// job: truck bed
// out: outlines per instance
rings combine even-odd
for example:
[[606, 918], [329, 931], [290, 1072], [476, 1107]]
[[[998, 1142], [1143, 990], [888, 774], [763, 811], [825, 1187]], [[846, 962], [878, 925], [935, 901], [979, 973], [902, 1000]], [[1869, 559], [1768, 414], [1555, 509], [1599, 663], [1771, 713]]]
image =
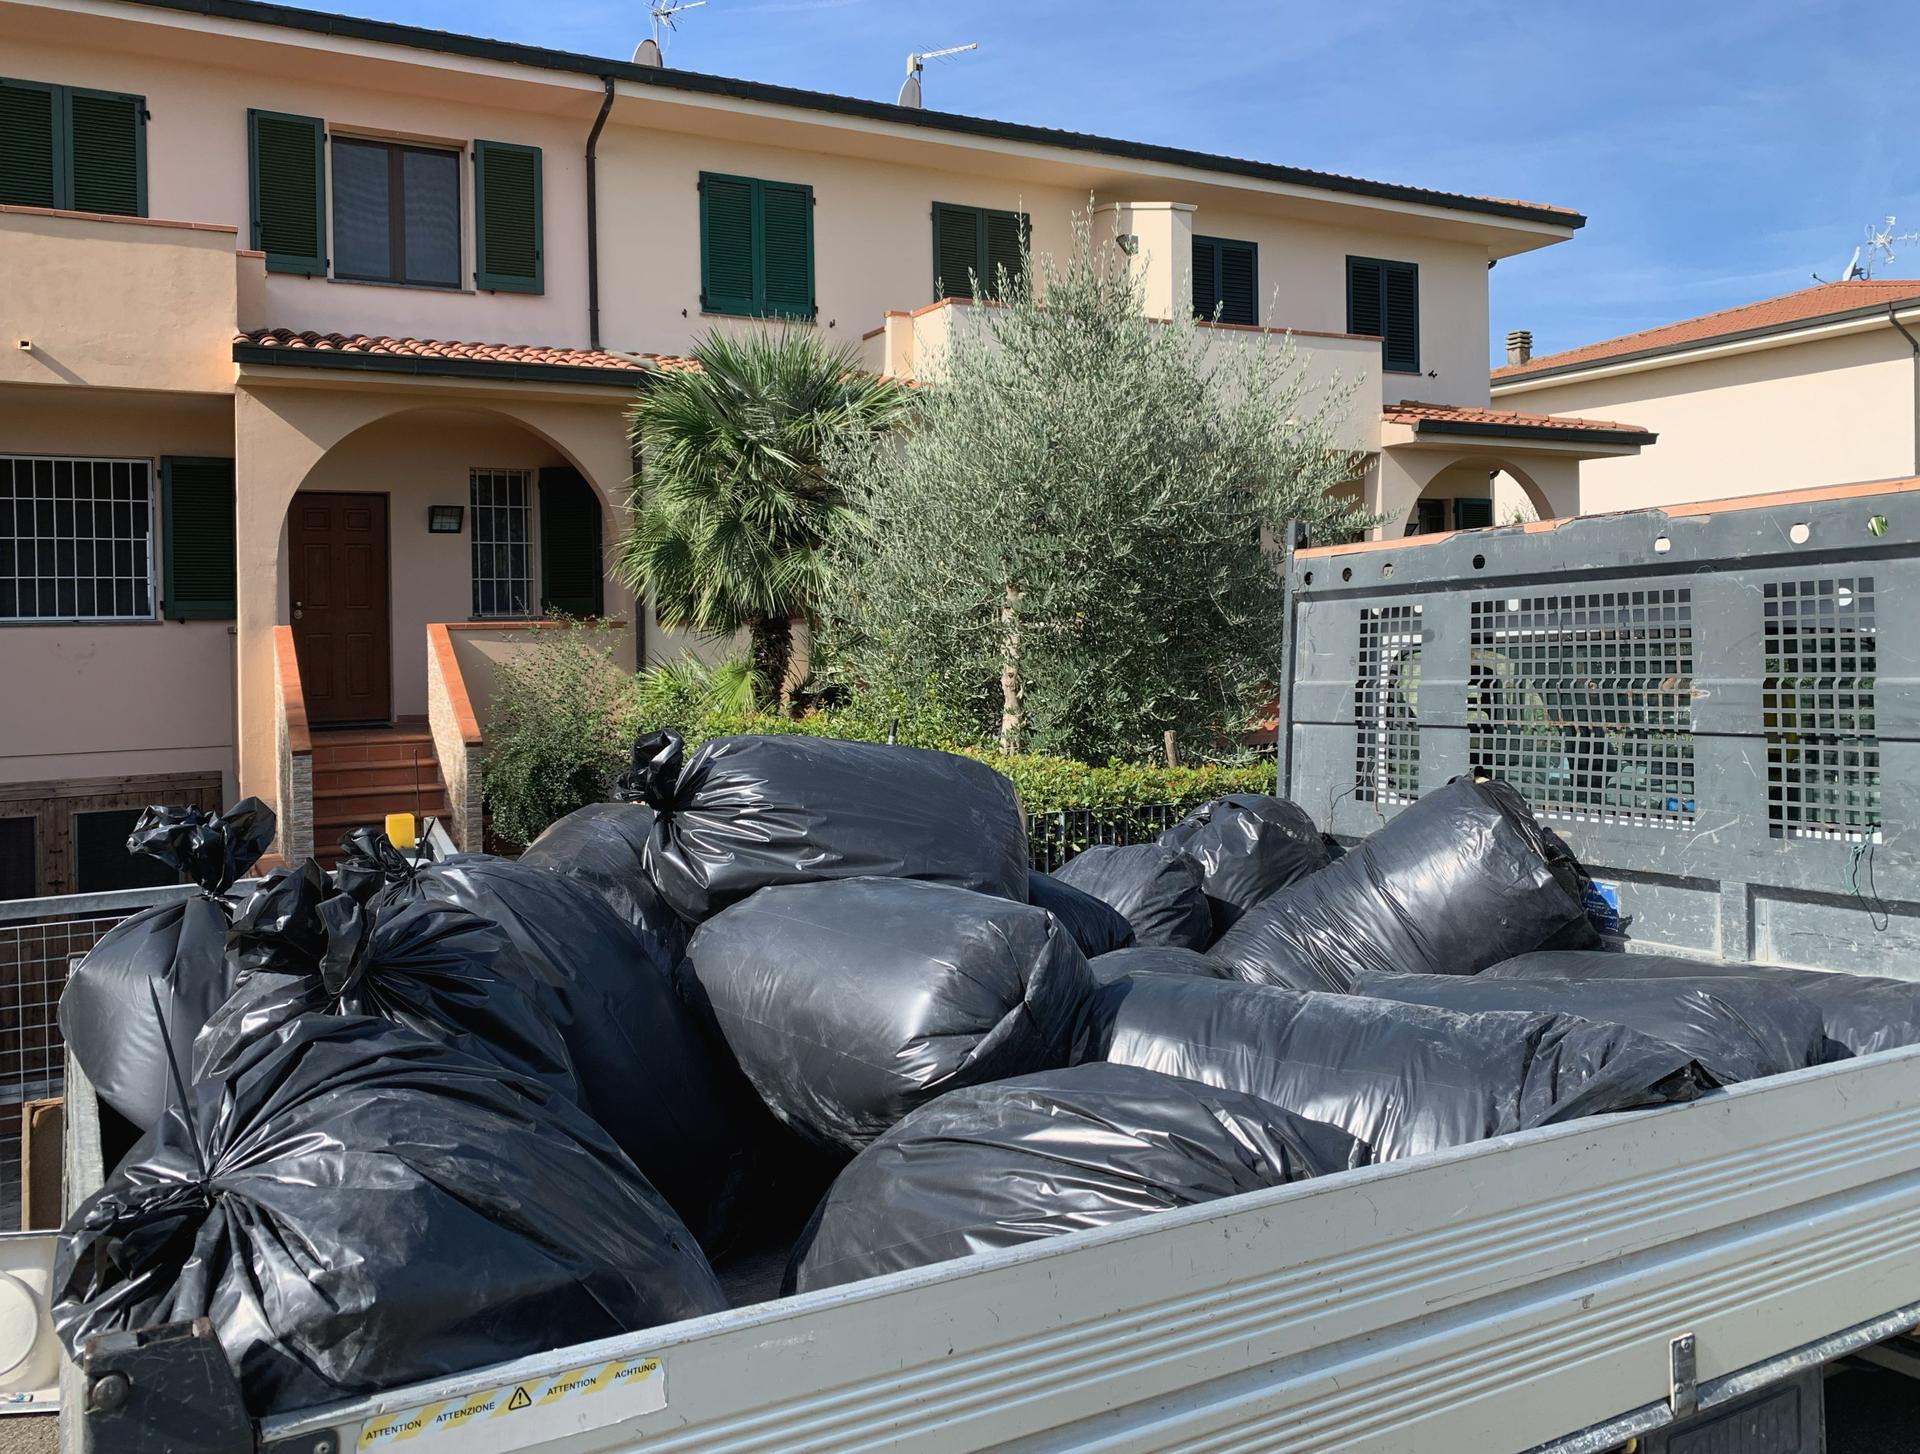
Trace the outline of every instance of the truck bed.
[[1920, 1323], [1920, 1046], [1740, 1085], [1688, 1105], [1579, 1121], [993, 1254], [680, 1323], [268, 1421], [259, 1432], [266, 1451], [539, 1451], [562, 1454], [638, 1449], [654, 1454], [837, 1454], [898, 1448], [928, 1454], [968, 1451], [1409, 1451], [1601, 1450], [1673, 1421], [1674, 1340], [1692, 1335], [1698, 1400], [1703, 1409]]

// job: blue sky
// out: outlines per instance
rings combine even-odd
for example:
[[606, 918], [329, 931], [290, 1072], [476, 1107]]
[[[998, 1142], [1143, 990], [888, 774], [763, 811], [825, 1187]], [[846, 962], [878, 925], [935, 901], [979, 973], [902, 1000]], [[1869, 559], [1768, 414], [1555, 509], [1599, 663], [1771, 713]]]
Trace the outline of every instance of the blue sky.
[[[685, 17], [667, 52], [674, 66], [891, 101], [908, 51], [979, 40], [979, 52], [928, 68], [928, 106], [1465, 192], [1518, 197], [1576, 207], [1590, 220], [1572, 242], [1504, 262], [1491, 275], [1491, 349], [1508, 328], [1529, 327], [1541, 353], [1761, 298], [1839, 275], [1865, 225], [1892, 213], [1920, 231], [1920, 120], [1907, 79], [1920, 44], [1920, 5], [1907, 0], [1846, 4], [1799, 0], [1500, 0], [1346, 0], [1341, 5], [1264, 0], [1148, 4], [1143, 0], [996, 0], [944, 6], [911, 0], [713, 0]], [[649, 29], [643, 0], [308, 0], [325, 8], [623, 58]], [[1879, 276], [1920, 276], [1920, 246], [1908, 246]]]

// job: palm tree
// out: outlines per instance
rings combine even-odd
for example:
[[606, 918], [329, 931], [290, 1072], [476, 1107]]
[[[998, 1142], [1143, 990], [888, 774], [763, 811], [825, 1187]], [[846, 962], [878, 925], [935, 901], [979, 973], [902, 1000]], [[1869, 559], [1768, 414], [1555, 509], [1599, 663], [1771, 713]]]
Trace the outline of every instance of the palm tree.
[[863, 372], [851, 347], [830, 351], [808, 333], [755, 329], [734, 336], [714, 330], [692, 350], [698, 369], [653, 375], [630, 413], [631, 433], [641, 471], [634, 477], [628, 529], [619, 549], [617, 570], [635, 594], [651, 591], [659, 622], [718, 638], [749, 632], [751, 662], [762, 706], [778, 705], [792, 656], [792, 617], [810, 618], [826, 571], [820, 546], [847, 508], [842, 492], [823, 470], [823, 459], [837, 437], [883, 432], [901, 420], [911, 397], [902, 384]]

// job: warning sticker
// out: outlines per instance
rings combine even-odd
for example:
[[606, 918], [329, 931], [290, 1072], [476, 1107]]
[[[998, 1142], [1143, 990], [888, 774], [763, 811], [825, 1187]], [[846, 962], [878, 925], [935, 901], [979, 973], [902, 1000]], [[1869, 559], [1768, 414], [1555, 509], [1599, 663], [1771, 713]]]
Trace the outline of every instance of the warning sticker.
[[587, 1431], [666, 1407], [664, 1367], [658, 1357], [640, 1356], [573, 1368], [555, 1375], [476, 1391], [466, 1397], [430, 1403], [376, 1416], [363, 1426], [356, 1445], [358, 1451], [403, 1449], [412, 1454], [455, 1448], [462, 1454], [498, 1454], [536, 1440], [546, 1440]]

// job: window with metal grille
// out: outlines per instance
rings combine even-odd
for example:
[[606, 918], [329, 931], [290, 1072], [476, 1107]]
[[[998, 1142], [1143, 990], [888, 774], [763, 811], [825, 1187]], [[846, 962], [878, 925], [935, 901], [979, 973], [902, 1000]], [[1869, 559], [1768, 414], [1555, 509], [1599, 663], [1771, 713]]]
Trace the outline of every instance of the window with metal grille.
[[1355, 683], [1356, 795], [1359, 800], [1387, 804], [1408, 804], [1418, 799], [1419, 737], [1417, 706], [1423, 635], [1422, 607], [1416, 604], [1362, 609], [1360, 620], [1359, 673]]
[[1767, 755], [1768, 822], [1772, 836], [1861, 842], [1880, 840], [1880, 760], [1874, 712], [1877, 664], [1874, 578], [1862, 577], [1790, 580], [1763, 584], [1765, 671], [1762, 706]]
[[530, 472], [523, 470], [475, 469], [471, 470], [473, 611], [475, 617], [525, 618], [528, 614], [532, 597], [530, 531]]
[[1673, 588], [1481, 600], [1471, 604], [1471, 679], [1467, 698], [1472, 760], [1476, 770], [1506, 780], [1525, 795], [1542, 817], [1643, 827], [1673, 828], [1692, 825], [1696, 813], [1692, 718], [1693, 630], [1690, 589]]
[[0, 621], [149, 620], [153, 618], [151, 469], [149, 461], [19, 456], [0, 456]]

